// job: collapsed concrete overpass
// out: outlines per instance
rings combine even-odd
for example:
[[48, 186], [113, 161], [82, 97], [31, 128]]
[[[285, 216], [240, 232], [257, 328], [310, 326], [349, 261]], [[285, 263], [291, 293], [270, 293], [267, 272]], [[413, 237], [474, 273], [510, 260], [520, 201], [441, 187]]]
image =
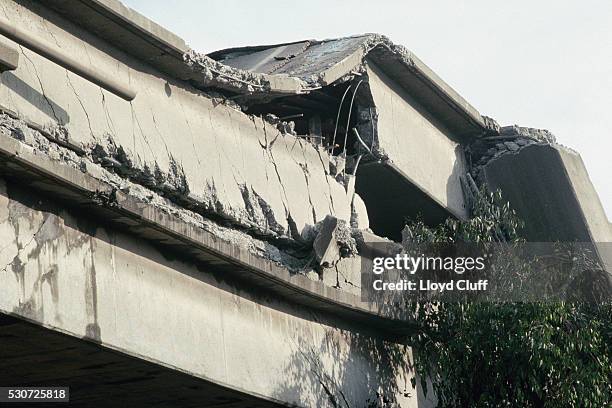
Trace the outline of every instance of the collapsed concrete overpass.
[[[64, 383], [73, 386], [73, 401], [86, 406], [102, 406], [108, 394], [133, 406], [172, 403], [176, 406], [358, 406], [382, 398], [405, 407], [430, 405], [419, 389], [412, 389], [411, 349], [401, 338], [412, 327], [410, 317], [360, 301], [359, 235], [375, 233], [397, 239], [404, 217], [421, 215], [432, 225], [449, 216], [469, 217], [464, 185], [477, 159], [492, 184], [502, 153], [487, 154], [491, 137], [513, 142], [521, 137], [506, 134], [491, 120], [482, 116], [411, 53], [378, 35], [225, 50], [205, 56], [190, 50], [181, 39], [114, 0], [44, 1], [8, 0], [1, 3], [0, 163], [0, 344], [7, 346], [0, 360], [1, 385]], [[328, 243], [341, 248], [320, 255], [313, 247], [328, 216], [338, 219], [339, 231]], [[526, 137], [525, 147], [543, 142]]]

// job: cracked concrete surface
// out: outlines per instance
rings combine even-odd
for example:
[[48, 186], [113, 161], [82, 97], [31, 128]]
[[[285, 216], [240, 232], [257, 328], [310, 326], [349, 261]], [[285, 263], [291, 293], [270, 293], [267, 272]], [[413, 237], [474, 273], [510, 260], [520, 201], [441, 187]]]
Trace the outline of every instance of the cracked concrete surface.
[[[142, 90], [134, 101], [127, 102], [71, 73], [24, 48], [23, 55], [30, 61], [4, 77], [0, 93], [3, 109], [58, 136], [57, 141], [114, 173], [170, 199], [186, 208], [232, 225], [252, 235], [283, 240], [302, 240], [307, 230], [329, 214], [350, 222], [352, 197], [328, 173], [328, 152], [291, 135], [281, 132], [273, 125], [258, 117], [250, 117], [213, 97], [170, 80], [134, 59], [109, 48], [86, 33], [79, 38], [19, 5], [11, 2], [1, 6], [0, 11], [17, 19], [14, 24], [23, 24], [36, 35], [55, 38], [60, 48], [96, 62], [100, 69], [116, 74], [118, 78], [137, 85]], [[120, 56], [126, 63], [126, 69], [115, 63], [113, 56]], [[159, 119], [173, 117], [172, 121]]]
[[[356, 229], [343, 220], [338, 220], [342, 227], [335, 238], [342, 246], [347, 248], [339, 259], [335, 261], [332, 269], [318, 273], [314, 271], [313, 255], [309, 255], [309, 249], [319, 233], [322, 221], [306, 230], [299, 246], [294, 249], [287, 247], [287, 241], [270, 240], [270, 237], [257, 235], [251, 230], [242, 230], [235, 225], [213, 220], [187, 208], [145, 186], [133, 182], [96, 162], [96, 155], [79, 155], [70, 149], [58, 145], [48, 136], [29, 126], [24, 121], [0, 113], [0, 137], [9, 137], [17, 140], [28, 146], [34, 154], [41, 154], [63, 165], [67, 165], [107, 183], [113, 186], [114, 190], [128, 194], [143, 203], [152, 204], [157, 208], [207, 231], [220, 239], [247, 249], [252, 253], [275, 262], [294, 273], [300, 273], [315, 281], [321, 280], [330, 286], [359, 295], [360, 280], [359, 267], [360, 257], [356, 256], [357, 252], [352, 234]], [[270, 211], [255, 193], [245, 189], [242, 192], [252, 217], [262, 224], [275, 222]], [[112, 205], [113, 197], [101, 194], [96, 199], [103, 205]], [[22, 263], [20, 256], [14, 256], [5, 268], [19, 267]], [[12, 243], [0, 249], [1, 255]], [[361, 217], [368, 216], [364, 208]], [[15, 213], [13, 219], [19, 219], [19, 215]], [[30, 240], [35, 240], [36, 232]], [[361, 229], [365, 229], [362, 220]], [[269, 229], [276, 228], [270, 224]], [[353, 220], [357, 215], [353, 212]], [[28, 247], [29, 243], [21, 247]]]
[[[133, 57], [113, 48], [76, 26], [68, 30], [18, 4], [10, 2], [0, 8], [4, 14], [12, 16], [36, 35], [53, 38], [58, 47], [95, 63], [101, 69], [138, 88], [138, 97], [129, 103], [23, 48], [21, 53], [29, 60], [4, 78], [0, 93], [2, 109], [38, 128], [52, 146], [36, 136], [25, 142], [60, 160], [64, 160], [97, 177], [110, 180], [120, 188], [211, 227], [220, 228], [220, 234], [235, 234], [237, 240], [294, 270], [306, 270], [307, 256], [296, 259], [280, 248], [311, 247], [316, 224], [331, 215], [353, 228], [367, 230], [370, 226], [366, 202], [341, 178], [330, 172], [337, 160], [324, 148], [296, 136], [290, 122], [275, 123], [270, 118], [245, 115], [227, 95], [203, 92], [164, 75]], [[382, 47], [399, 56], [403, 64], [414, 66], [418, 64], [405, 49], [393, 45], [384, 36], [366, 35], [339, 40], [314, 42], [303, 48], [302, 52], [275, 65], [273, 74], [250, 72], [230, 67], [193, 52], [184, 56], [188, 65], [203, 75], [214, 89], [249, 95], [263, 92], [273, 96], [304, 92], [365, 72], [364, 58], [373, 48]], [[449, 205], [460, 205], [455, 197], [459, 185], [444, 175], [439, 179], [423, 171], [415, 173], [416, 182]], [[455, 159], [455, 144], [441, 142], [433, 153]], [[400, 163], [406, 149], [389, 146], [387, 159]], [[375, 122], [386, 137], [392, 136], [384, 115]], [[301, 83], [298, 89], [279, 91], [279, 82], [292, 83], [292, 78]], [[359, 286], [358, 278], [345, 273], [345, 281], [351, 288]], [[459, 172], [451, 159], [449, 172], [453, 177]], [[436, 123], [428, 127], [420, 125], [438, 136]], [[378, 151], [385, 144], [377, 140]], [[342, 259], [338, 267], [350, 263]]]
[[[80, 156], [68, 149], [60, 146], [51, 141], [39, 131], [30, 127], [20, 120], [11, 117], [5, 114], [0, 114], [0, 137], [11, 137], [28, 145], [35, 153], [43, 154], [54, 160], [84, 172], [110, 184], [117, 190], [127, 193], [145, 203], [149, 203], [170, 214], [176, 215], [183, 220], [198, 226], [222, 239], [247, 248], [252, 252], [283, 265], [294, 271], [304, 268], [304, 261], [293, 257], [269, 242], [256, 238], [244, 231], [222, 225], [195, 212], [180, 206], [150, 189], [120, 176], [114, 172], [109, 171], [86, 156]], [[4, 250], [0, 250], [1, 255]]]
[[[207, 93], [164, 75], [130, 55], [117, 50], [67, 21], [68, 30], [18, 4], [9, 2], [0, 9], [37, 35], [53, 38], [59, 48], [92, 61], [102, 70], [139, 89], [138, 98], [127, 102], [27, 50], [21, 50], [30, 61], [3, 79], [0, 95], [4, 109], [27, 121], [52, 130], [61, 129], [57, 142], [89, 158], [111, 172], [154, 191], [183, 207], [261, 238], [297, 243], [308, 242], [309, 231], [329, 214], [357, 228], [369, 229], [368, 203], [330, 173], [332, 160], [328, 151], [295, 135], [291, 122], [270, 123], [266, 118], [245, 115], [234, 99], [243, 103], [302, 93], [367, 74], [365, 58], [382, 51], [389, 54], [407, 70], [425, 73], [430, 81], [479, 123], [485, 120], [405, 48], [392, 44], [385, 36], [370, 34], [334, 40], [312, 41], [274, 53], [274, 60], [262, 73], [230, 65], [238, 60], [225, 51], [221, 62], [189, 50], [184, 57], [186, 66], [201, 77], [197, 83], [222, 93]], [[377, 158], [396, 165], [420, 188], [459, 217], [466, 213], [458, 180], [464, 169], [461, 149], [447, 138], [452, 133], [429, 117], [423, 118], [422, 106], [409, 115], [396, 120], [385, 113], [371, 121], [376, 128], [370, 137], [376, 146]], [[363, 89], [370, 89], [383, 113], [388, 94], [382, 85], [365, 82]], [[423, 138], [433, 139], [428, 154], [416, 156], [412, 145]], [[417, 126], [399, 146], [394, 136], [400, 127]], [[406, 108], [393, 100], [391, 109]], [[422, 160], [426, 155], [435, 160]]]
[[[367, 88], [371, 94], [373, 107], [360, 111], [359, 133], [364, 135], [366, 143], [370, 145], [374, 156], [384, 164], [394, 166], [402, 177], [417, 187], [445, 208], [449, 214], [462, 219], [467, 217], [467, 209], [461, 188], [460, 180], [465, 174], [467, 169], [463, 146], [457, 139], [456, 135], [441, 121], [425, 109], [423, 105], [384, 72], [378, 64], [368, 61], [366, 70]], [[363, 195], [367, 205], [369, 196]], [[362, 175], [368, 169], [362, 168]], [[365, 162], [373, 160], [368, 158]]]

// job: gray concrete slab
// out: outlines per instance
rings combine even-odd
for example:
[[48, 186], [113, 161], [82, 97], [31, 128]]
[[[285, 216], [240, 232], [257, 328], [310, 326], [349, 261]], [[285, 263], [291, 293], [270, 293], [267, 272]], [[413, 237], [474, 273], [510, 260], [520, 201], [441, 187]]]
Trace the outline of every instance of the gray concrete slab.
[[[376, 232], [379, 227], [381, 234], [398, 239], [405, 217], [425, 216], [425, 221], [433, 225], [450, 216], [462, 219], [467, 218], [467, 208], [461, 186], [461, 179], [467, 171], [463, 148], [456, 135], [428, 111], [393, 78], [386, 75], [378, 65], [369, 62], [367, 72], [368, 85], [376, 111], [375, 132], [373, 147], [376, 156], [380, 158], [380, 162], [372, 161], [358, 170], [357, 190], [370, 209], [371, 224]], [[393, 183], [396, 177], [383, 175], [391, 172], [406, 179], [404, 183]], [[382, 167], [375, 172], [374, 166]]]
[[[285, 75], [298, 78], [312, 86], [326, 86], [347, 76], [352, 72], [362, 71], [363, 62], [366, 58], [375, 63], [390, 76], [415, 99], [425, 106], [429, 111], [454, 132], [455, 136], [467, 139], [480, 136], [487, 132], [496, 130], [490, 121], [481, 116], [479, 112], [417, 57], [403, 46], [394, 44], [387, 38], [378, 34], [365, 34], [356, 36], [318, 41], [312, 40], [297, 43], [235, 48], [213, 52], [209, 56], [230, 66], [255, 72], [276, 75]], [[280, 56], [281, 60], [271, 61], [276, 57]]]

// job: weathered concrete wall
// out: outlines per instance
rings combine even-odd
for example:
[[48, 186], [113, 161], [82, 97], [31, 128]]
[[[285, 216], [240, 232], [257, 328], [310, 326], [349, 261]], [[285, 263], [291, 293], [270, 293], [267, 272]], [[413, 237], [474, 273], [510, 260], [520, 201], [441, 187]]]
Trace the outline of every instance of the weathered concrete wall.
[[[345, 398], [351, 406], [362, 406], [380, 390], [385, 395], [396, 395], [403, 407], [416, 406], [416, 396], [410, 385], [410, 374], [407, 364], [410, 349], [383, 340], [365, 329], [313, 311], [271, 298], [206, 270], [200, 270], [190, 262], [172, 258], [141, 240], [101, 225], [82, 214], [68, 212], [63, 207], [32, 192], [1, 180], [0, 185], [0, 234], [4, 243], [0, 251], [0, 312], [13, 314], [66, 333], [236, 389], [284, 403], [294, 403], [300, 406], [332, 406], [324, 387], [339, 398]], [[412, 398], [402, 396], [405, 391], [412, 393]]]
[[463, 218], [468, 217], [461, 187], [460, 178], [466, 171], [464, 156], [461, 146], [453, 140], [453, 135], [437, 120], [429, 114], [405, 91], [395, 83], [373, 63], [369, 61], [367, 71], [369, 84], [378, 116], [377, 126], [378, 146], [382, 153], [409, 178], [411, 182], [458, 217]]
[[[128, 102], [81, 78], [23, 47], [9, 43], [20, 50], [21, 58], [18, 70], [2, 73], [0, 92], [0, 106], [31, 122], [46, 128], [60, 139], [136, 181], [156, 190], [178, 195], [201, 207], [203, 211], [210, 212], [228, 219], [243, 227], [255, 229], [260, 233], [279, 236], [295, 235], [330, 214], [346, 220], [350, 220], [350, 200], [341, 185], [327, 175], [329, 161], [325, 151], [290, 135], [280, 134], [277, 129], [258, 118], [249, 117], [241, 112], [178, 81], [172, 80], [132, 57], [112, 47], [91, 34], [32, 2], [22, 1], [28, 8], [12, 1], [4, 1], [0, 6], [0, 11], [9, 21], [39, 38], [47, 39], [52, 45], [127, 84], [138, 92], [134, 101]], [[29, 8], [39, 9], [36, 15]]]

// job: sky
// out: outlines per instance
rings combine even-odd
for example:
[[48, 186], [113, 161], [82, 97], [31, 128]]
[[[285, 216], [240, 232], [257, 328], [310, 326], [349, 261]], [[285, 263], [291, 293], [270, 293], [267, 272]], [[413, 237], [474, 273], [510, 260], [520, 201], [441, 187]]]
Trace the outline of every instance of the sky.
[[612, 221], [612, 27], [612, 0], [539, 1], [455, 0], [379, 0], [375, 1], [315, 0], [300, 1], [278, 0], [241, 1], [237, 0], [123, 0], [124, 3], [182, 37], [192, 49], [203, 52], [238, 46], [272, 44], [308, 39], [324, 39], [371, 32], [381, 33], [412, 51], [484, 115], [492, 117], [502, 125], [512, 124], [547, 129], [556, 135], [559, 143], [577, 150], [581, 155], [608, 216]]

